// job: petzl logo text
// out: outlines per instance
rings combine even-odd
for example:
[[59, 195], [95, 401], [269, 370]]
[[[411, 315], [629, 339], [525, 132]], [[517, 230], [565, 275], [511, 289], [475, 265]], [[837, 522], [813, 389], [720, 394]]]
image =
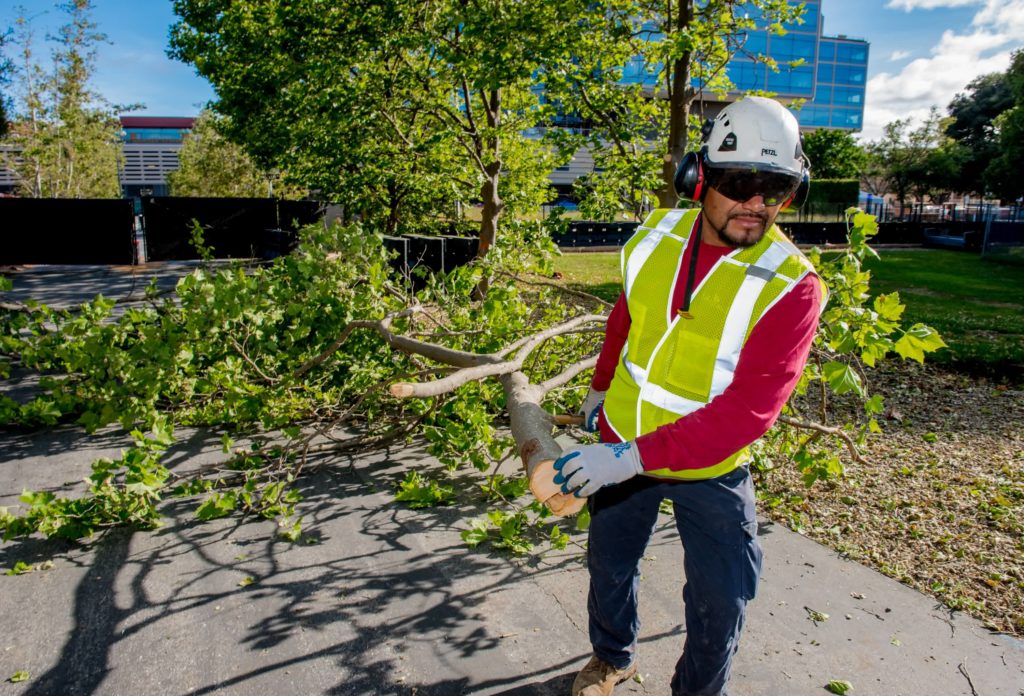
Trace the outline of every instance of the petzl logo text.
[[766, 148], [762, 148], [761, 155], [765, 157], [765, 155], [774, 157], [778, 155], [774, 149]]

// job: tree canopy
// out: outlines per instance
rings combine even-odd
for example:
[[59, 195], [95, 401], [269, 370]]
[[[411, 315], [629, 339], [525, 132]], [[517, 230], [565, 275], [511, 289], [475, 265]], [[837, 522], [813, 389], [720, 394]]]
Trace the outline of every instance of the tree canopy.
[[674, 174], [686, 151], [693, 149], [691, 133], [698, 129], [700, 118], [690, 118], [693, 105], [703, 98], [723, 97], [735, 88], [725, 68], [732, 58], [743, 57], [767, 64], [773, 69], [793, 69], [800, 61], [782, 65], [746, 47], [748, 33], [757, 29], [781, 34], [787, 26], [799, 24], [803, 8], [781, 0], [736, 1], [729, 0], [650, 2], [646, 0], [617, 0], [589, 5], [582, 21], [588, 30], [577, 36], [572, 62], [559, 70], [546, 70], [545, 89], [564, 115], [574, 115], [588, 125], [587, 132], [575, 134], [552, 130], [553, 140], [568, 157], [584, 146], [592, 152], [597, 169], [581, 184], [582, 208], [595, 219], [612, 219], [621, 212], [639, 219], [650, 206], [672, 207], [679, 201], [673, 186]]
[[1013, 98], [1013, 106], [1007, 109], [994, 119], [993, 126], [998, 138], [998, 144], [994, 157], [985, 174], [987, 182], [992, 191], [1007, 201], [1020, 201], [1024, 195], [1024, 181], [1020, 175], [1020, 164], [1024, 159], [1024, 50], [1019, 50], [1014, 55], [1011, 65], [1006, 74], [1006, 79]]
[[572, 32], [583, 2], [418, 2], [399, 0], [325, 9], [321, 2], [299, 0], [285, 7], [256, 2], [218, 2], [177, 0], [175, 8], [180, 20], [172, 30], [172, 55], [194, 64], [218, 91], [214, 109], [231, 119], [225, 134], [245, 147], [262, 166], [277, 166], [388, 232], [449, 225], [460, 203], [482, 203], [480, 231], [482, 253], [494, 243], [499, 220], [506, 210], [532, 208], [545, 200], [550, 154], [523, 134], [542, 117], [536, 79], [540, 67], [566, 60], [567, 35]]
[[219, 197], [261, 197], [298, 198], [305, 194], [302, 190], [286, 184], [281, 174], [260, 169], [240, 146], [227, 140], [220, 132], [217, 115], [205, 109], [196, 120], [190, 133], [186, 135], [179, 153], [179, 169], [168, 174], [167, 181], [172, 196]]
[[[172, 55], [192, 64], [213, 84], [218, 96], [212, 108], [231, 119], [225, 135], [242, 145], [263, 166], [276, 166], [389, 231], [446, 225], [462, 203], [480, 202], [482, 252], [492, 244], [502, 215], [532, 207], [549, 198], [547, 172], [585, 146], [593, 150], [598, 171], [586, 184], [596, 212], [611, 209], [637, 215], [654, 200], [674, 206], [673, 175], [689, 144], [690, 106], [703, 94], [723, 95], [733, 88], [724, 68], [731, 58], [741, 54], [780, 69], [794, 69], [744, 48], [748, 32], [758, 28], [780, 33], [800, 20], [801, 8], [783, 0], [652, 3], [645, 0], [615, 0], [604, 3], [527, 1], [514, 3], [392, 0], [326, 10], [314, 0], [298, 0], [283, 7], [248, 1], [177, 0], [174, 7], [180, 19], [172, 31]], [[536, 128], [575, 116], [593, 125], [588, 135], [551, 128], [542, 142]], [[623, 80], [627, 68], [636, 79]]]
[[858, 179], [865, 166], [867, 157], [862, 147], [858, 145], [852, 134], [847, 131], [828, 129], [820, 129], [803, 136], [803, 149], [811, 164], [812, 177], [818, 179]]
[[96, 45], [106, 39], [92, 20], [92, 0], [69, 0], [59, 5], [68, 20], [59, 30], [51, 56], [51, 67], [47, 68], [35, 57], [31, 22], [23, 16], [17, 19], [13, 42], [19, 52], [19, 63], [15, 69], [16, 84], [13, 117], [9, 133], [5, 139], [4, 166], [15, 174], [21, 195], [39, 198], [88, 198], [120, 196], [121, 127], [117, 117], [117, 109], [108, 105], [89, 85], [95, 69]]

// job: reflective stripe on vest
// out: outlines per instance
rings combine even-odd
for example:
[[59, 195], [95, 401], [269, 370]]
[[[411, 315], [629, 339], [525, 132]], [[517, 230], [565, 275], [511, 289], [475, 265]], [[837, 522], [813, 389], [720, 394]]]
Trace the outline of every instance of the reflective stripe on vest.
[[[733, 380], [741, 349], [757, 321], [805, 276], [814, 270], [809, 262], [775, 225], [754, 246], [734, 250], [717, 261], [692, 294], [692, 319], [673, 315], [674, 288], [681, 279], [681, 260], [687, 244], [700, 240], [699, 210], [659, 210], [652, 213], [623, 248], [621, 264], [625, 294], [631, 317], [630, 331], [605, 402], [606, 421], [623, 440], [633, 439], [699, 409], [726, 390]], [[724, 461], [704, 469], [672, 471], [666, 467], [645, 472], [658, 477], [696, 479], [720, 476], [750, 459], [746, 447]]]

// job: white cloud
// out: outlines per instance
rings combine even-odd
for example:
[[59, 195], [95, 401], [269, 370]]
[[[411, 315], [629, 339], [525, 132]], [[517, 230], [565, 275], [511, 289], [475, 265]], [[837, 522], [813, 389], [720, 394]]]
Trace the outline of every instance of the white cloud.
[[987, 0], [984, 7], [974, 18], [972, 24], [976, 26], [990, 26], [997, 27], [1003, 32], [1018, 38], [1024, 37], [1024, 0]]
[[[952, 29], [946, 31], [937, 45], [932, 48], [930, 57], [914, 59], [897, 72], [883, 72], [870, 79], [867, 85], [864, 122], [861, 140], [874, 140], [881, 136], [884, 125], [898, 118], [910, 118], [917, 123], [926, 117], [931, 107], [936, 105], [943, 113], [955, 94], [963, 91], [969, 82], [980, 75], [1005, 71], [1009, 65], [1012, 52], [1024, 45], [1024, 0], [977, 0], [974, 4], [982, 5], [970, 25], [959, 33]], [[900, 9], [927, 9], [972, 4], [963, 0], [892, 0], [888, 6]], [[894, 61], [901, 50], [893, 54]]]
[[901, 9], [908, 12], [918, 9], [930, 10], [931, 9], [961, 7], [966, 6], [980, 4], [980, 0], [891, 0], [885, 7], [888, 9]]
[[892, 61], [899, 61], [905, 59], [911, 55], [911, 51], [901, 50], [897, 50], [892, 53], [889, 60]]

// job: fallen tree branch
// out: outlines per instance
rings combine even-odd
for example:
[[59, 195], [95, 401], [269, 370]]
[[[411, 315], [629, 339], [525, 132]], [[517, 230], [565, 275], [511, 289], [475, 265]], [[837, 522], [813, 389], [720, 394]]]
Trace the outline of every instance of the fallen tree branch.
[[595, 355], [573, 364], [557, 375], [540, 383], [540, 387], [547, 393], [554, 389], [562, 386], [581, 373], [596, 366], [598, 356]]
[[[506, 375], [521, 370], [524, 362], [531, 352], [549, 338], [578, 330], [581, 325], [591, 322], [606, 320], [602, 315], [583, 315], [517, 341], [513, 346], [517, 346], [517, 356], [510, 360], [503, 360], [511, 351], [511, 346], [492, 354], [473, 354], [479, 364], [467, 367], [439, 380], [418, 383], [404, 382], [394, 383], [391, 388], [391, 394], [399, 398], [436, 396], [440, 394], [449, 392], [467, 383], [488, 377]], [[452, 364], [456, 364], [449, 356], [439, 357], [436, 349], [433, 356], [421, 350], [415, 350], [419, 354]], [[556, 378], [551, 378], [555, 386], [565, 383]], [[429, 344], [417, 342], [435, 349], [440, 347]], [[547, 393], [550, 387], [542, 391], [541, 398]]]
[[275, 384], [278, 380], [265, 374], [262, 370], [252, 359], [234, 337], [228, 336], [229, 340], [238, 353], [247, 364], [268, 384]]
[[828, 426], [818, 423], [801, 420], [787, 416], [781, 416], [778, 421], [798, 428], [811, 430], [836, 437], [842, 440], [846, 445], [852, 458], [857, 462], [862, 464], [866, 463], [851, 435], [841, 428]]
[[[545, 339], [557, 335], [561, 335], [575, 332], [576, 327], [587, 322], [595, 322], [606, 323], [607, 317], [603, 315], [589, 314], [576, 317], [538, 334], [530, 334], [516, 341], [497, 352], [491, 354], [496, 357], [503, 358], [519, 350], [524, 346], [532, 342], [534, 338], [541, 336]], [[593, 327], [595, 331], [604, 329], [601, 327]]]
[[0, 310], [9, 312], [30, 313], [37, 313], [43, 311], [38, 307], [34, 307], [24, 303], [18, 302], [0, 302]]

